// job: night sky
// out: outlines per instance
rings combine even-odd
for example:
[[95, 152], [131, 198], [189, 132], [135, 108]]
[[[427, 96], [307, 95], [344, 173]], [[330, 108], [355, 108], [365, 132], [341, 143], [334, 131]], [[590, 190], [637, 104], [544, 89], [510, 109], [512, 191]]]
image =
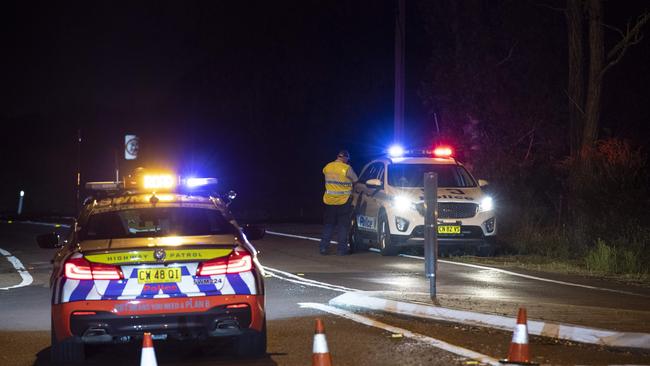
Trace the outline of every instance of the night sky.
[[[0, 186], [0, 212], [14, 211], [19, 189], [27, 191], [26, 212], [73, 212], [78, 129], [82, 129], [82, 180], [110, 180], [114, 175], [114, 153], [123, 156], [123, 135], [130, 132], [141, 137], [140, 165], [171, 168], [181, 173], [220, 177], [224, 190], [235, 189], [241, 195], [232, 207], [241, 214], [276, 218], [319, 215], [322, 190], [321, 168], [342, 148], [350, 149], [356, 170], [383, 150], [392, 138], [395, 1], [185, 2], [43, 2], [2, 2], [2, 98], [0, 102], [2, 170]], [[504, 40], [504, 46], [517, 41], [513, 62], [519, 65], [513, 69], [538, 75], [532, 89], [543, 87], [561, 98], [566, 87], [566, 32], [563, 14], [527, 1], [493, 1], [491, 16], [504, 26], [493, 36]], [[603, 124], [608, 132], [642, 141], [647, 141], [650, 106], [648, 102], [650, 40], [643, 40], [606, 78], [603, 102]], [[407, 16], [407, 139], [421, 145], [431, 136], [432, 116], [418, 95], [433, 51], [454, 37], [445, 32], [445, 17], [436, 18], [433, 27], [425, 19], [426, 1], [409, 1]], [[605, 5], [606, 20], [621, 26], [646, 6], [644, 2], [631, 2], [622, 7], [612, 0]], [[440, 115], [449, 134], [462, 127]], [[119, 159], [122, 172], [136, 167]], [[561, 107], [554, 116], [566, 118]], [[564, 6], [562, 1], [549, 5]]]

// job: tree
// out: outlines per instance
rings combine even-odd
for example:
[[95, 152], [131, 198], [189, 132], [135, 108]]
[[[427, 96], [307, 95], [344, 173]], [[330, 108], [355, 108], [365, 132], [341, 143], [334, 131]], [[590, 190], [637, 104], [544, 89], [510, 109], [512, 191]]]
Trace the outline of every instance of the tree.
[[[625, 31], [603, 23], [602, 0], [567, 0], [566, 14], [568, 38], [568, 63], [569, 71], [567, 92], [569, 100], [570, 110], [569, 121], [571, 158], [584, 162], [597, 139], [600, 122], [602, 85], [603, 79], [607, 71], [622, 59], [629, 47], [641, 42], [643, 36], [641, 32], [642, 28], [650, 19], [650, 12], [645, 13], [638, 17], [634, 23], [629, 22]], [[605, 54], [603, 31], [604, 27], [614, 30], [620, 35], [620, 40]], [[584, 82], [585, 64], [587, 64], [588, 78]], [[588, 48], [588, 58], [584, 57], [585, 41]], [[586, 38], [584, 22], [585, 17], [588, 24], [587, 28], [588, 33]]]

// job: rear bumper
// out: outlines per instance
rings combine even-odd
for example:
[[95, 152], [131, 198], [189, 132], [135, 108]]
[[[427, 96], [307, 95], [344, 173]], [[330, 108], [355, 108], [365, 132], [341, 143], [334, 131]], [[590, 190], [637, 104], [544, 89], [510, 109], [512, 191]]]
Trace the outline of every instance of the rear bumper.
[[144, 332], [150, 332], [155, 335], [161, 335], [175, 339], [187, 339], [232, 336], [238, 335], [250, 330], [261, 331], [263, 327], [265, 314], [264, 297], [260, 295], [231, 295], [229, 296], [212, 296], [134, 300], [95, 300], [71, 302], [52, 306], [52, 316], [54, 329], [57, 340], [61, 341], [71, 337], [79, 338], [85, 343], [112, 343], [127, 340], [131, 337], [141, 337]]

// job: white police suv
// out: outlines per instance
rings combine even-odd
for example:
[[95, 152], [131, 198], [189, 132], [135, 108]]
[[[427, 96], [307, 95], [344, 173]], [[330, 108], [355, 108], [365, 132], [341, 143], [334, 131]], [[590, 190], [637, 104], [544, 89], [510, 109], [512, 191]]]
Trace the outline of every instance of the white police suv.
[[497, 231], [493, 199], [482, 190], [488, 183], [483, 180], [476, 180], [461, 163], [454, 159], [452, 148], [441, 146], [433, 150], [405, 151], [397, 145], [388, 150], [390, 156], [372, 161], [363, 168], [353, 192], [353, 200], [354, 212], [350, 237], [350, 247], [354, 251], [364, 248], [369, 244], [377, 247], [383, 255], [396, 255], [402, 247], [423, 245], [424, 239], [424, 219], [425, 211], [424, 202], [423, 177], [425, 172], [435, 172], [438, 176], [438, 224], [437, 229], [440, 251], [449, 254], [462, 252], [489, 256], [493, 251], [494, 239]]

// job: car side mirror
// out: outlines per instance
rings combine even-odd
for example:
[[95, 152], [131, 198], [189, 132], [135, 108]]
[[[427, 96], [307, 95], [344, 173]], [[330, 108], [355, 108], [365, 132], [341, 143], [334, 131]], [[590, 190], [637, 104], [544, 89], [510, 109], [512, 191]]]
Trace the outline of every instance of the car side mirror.
[[226, 195], [226, 197], [224, 197], [228, 200], [224, 200], [225, 203], [228, 207], [232, 202], [237, 196], [237, 193], [233, 190], [230, 190]]
[[243, 232], [248, 240], [258, 240], [263, 238], [266, 232], [266, 230], [264, 227], [256, 225], [245, 225], [242, 229]]
[[62, 245], [59, 244], [59, 235], [54, 232], [40, 235], [39, 234], [36, 238], [39, 247], [45, 249], [52, 249], [61, 247]]
[[489, 185], [489, 182], [486, 180], [482, 179], [478, 179], [478, 183], [481, 188], [485, 187]]
[[370, 179], [365, 182], [366, 186], [372, 188], [379, 188], [382, 186], [382, 182], [378, 179]]

